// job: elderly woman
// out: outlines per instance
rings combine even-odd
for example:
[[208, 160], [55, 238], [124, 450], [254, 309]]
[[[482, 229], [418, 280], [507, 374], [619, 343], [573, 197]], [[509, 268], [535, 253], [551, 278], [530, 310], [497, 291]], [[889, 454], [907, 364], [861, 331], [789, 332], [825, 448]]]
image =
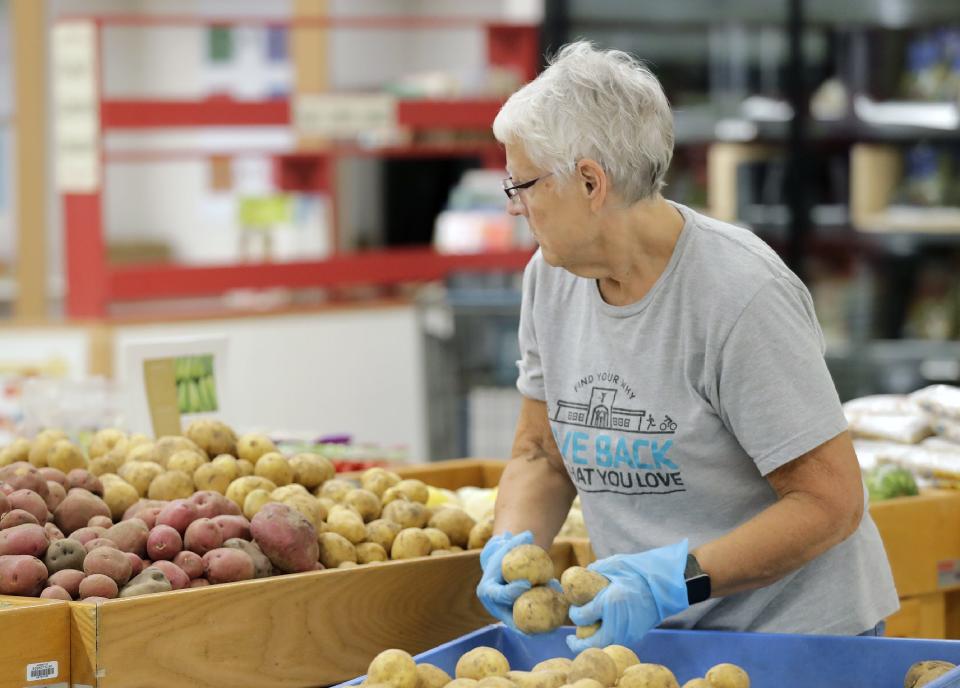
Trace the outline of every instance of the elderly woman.
[[524, 216], [541, 247], [524, 270], [518, 388], [523, 398], [512, 455], [501, 481], [496, 507], [495, 535], [483, 551], [479, 597], [489, 611], [510, 626], [513, 601], [530, 586], [525, 580], [505, 585], [499, 570], [504, 554], [522, 543], [550, 546], [577, 494], [598, 560], [592, 567], [611, 582], [591, 603], [569, 609], [576, 625], [602, 624], [592, 638], [567, 638], [571, 649], [637, 642], [652, 627], [828, 634], [881, 634], [884, 618], [898, 609], [898, 599], [879, 533], [865, 508], [865, 490], [839, 401], [823, 357], [824, 343], [808, 290], [770, 248], [749, 231], [704, 216], [661, 195], [674, 144], [670, 106], [658, 81], [641, 63], [621, 51], [601, 51], [583, 41], [564, 47], [544, 72], [509, 98], [493, 123], [495, 136], [505, 145], [509, 177], [504, 182], [510, 213]]

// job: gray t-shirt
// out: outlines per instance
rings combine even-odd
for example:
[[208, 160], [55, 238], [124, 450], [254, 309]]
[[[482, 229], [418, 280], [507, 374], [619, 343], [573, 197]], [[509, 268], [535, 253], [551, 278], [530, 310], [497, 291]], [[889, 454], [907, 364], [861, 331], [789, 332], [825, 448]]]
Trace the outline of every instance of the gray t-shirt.
[[[669, 264], [649, 292], [639, 302], [619, 308], [603, 301], [596, 282], [547, 265], [538, 251], [524, 271], [518, 390], [527, 397], [546, 402], [552, 429], [567, 469], [581, 499], [586, 524], [597, 556], [636, 552], [689, 539], [691, 549], [731, 531], [775, 502], [776, 494], [764, 476], [839, 434], [847, 425], [824, 359], [824, 343], [808, 290], [767, 245], [747, 230], [717, 221], [675, 204], [686, 220]], [[856, 634], [871, 628], [898, 608], [898, 599], [881, 538], [867, 510], [856, 533], [797, 571], [767, 587], [701, 603], [663, 622], [665, 627], [801, 633]]]

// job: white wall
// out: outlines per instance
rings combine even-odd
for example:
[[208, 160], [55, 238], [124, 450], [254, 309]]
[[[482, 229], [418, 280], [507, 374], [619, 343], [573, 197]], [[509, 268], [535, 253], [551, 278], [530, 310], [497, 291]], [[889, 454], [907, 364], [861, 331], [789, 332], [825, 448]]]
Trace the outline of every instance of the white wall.
[[388, 446], [407, 446], [411, 457], [424, 460], [428, 450], [422, 338], [413, 305], [392, 307], [339, 310], [311, 314], [228, 319], [175, 324], [117, 326], [115, 340], [115, 377], [123, 384], [123, 346], [131, 340], [185, 336], [228, 335], [230, 348], [226, 391], [235, 409], [225, 421], [239, 430], [262, 429], [320, 434], [349, 433], [359, 442], [373, 442]]

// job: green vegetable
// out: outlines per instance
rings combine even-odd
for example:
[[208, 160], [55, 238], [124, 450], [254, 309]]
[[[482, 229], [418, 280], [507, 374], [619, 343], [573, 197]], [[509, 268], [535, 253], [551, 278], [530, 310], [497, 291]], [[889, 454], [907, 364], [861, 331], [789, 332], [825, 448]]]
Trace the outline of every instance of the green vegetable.
[[882, 464], [865, 473], [866, 483], [871, 501], [878, 501], [903, 496], [913, 496], [918, 494], [918, 489], [912, 472], [893, 464]]

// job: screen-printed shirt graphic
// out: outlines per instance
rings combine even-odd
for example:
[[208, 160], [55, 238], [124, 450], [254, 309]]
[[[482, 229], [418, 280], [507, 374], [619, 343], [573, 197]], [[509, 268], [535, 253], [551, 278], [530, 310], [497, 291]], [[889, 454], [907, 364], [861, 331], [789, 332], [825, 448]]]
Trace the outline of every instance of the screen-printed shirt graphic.
[[[618, 308], [603, 301], [596, 282], [547, 265], [538, 252], [524, 271], [518, 388], [526, 397], [545, 401], [551, 428], [568, 473], [579, 494], [593, 547], [599, 557], [668, 545], [688, 537], [692, 548], [731, 532], [778, 500], [766, 476], [846, 430], [846, 422], [823, 356], [824, 344], [808, 290], [769, 247], [748, 231], [707, 218], [677, 205], [686, 222], [665, 271], [638, 303]], [[868, 512], [856, 533], [794, 573], [765, 588], [708, 601], [667, 620], [664, 625], [752, 631], [851, 634], [866, 631], [898, 608], [898, 600], [879, 534]]]

